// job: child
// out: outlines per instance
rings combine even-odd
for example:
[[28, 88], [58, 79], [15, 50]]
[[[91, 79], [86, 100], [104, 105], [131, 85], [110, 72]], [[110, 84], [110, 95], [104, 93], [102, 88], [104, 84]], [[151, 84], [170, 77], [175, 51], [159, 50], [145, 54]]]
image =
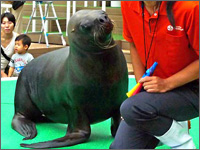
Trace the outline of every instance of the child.
[[31, 41], [30, 36], [29, 38], [26, 34], [22, 34], [18, 36], [17, 36], [15, 40], [15, 45], [14, 49], [16, 53], [11, 57], [11, 60], [9, 64], [10, 68], [9, 67], [8, 77], [14, 76], [18, 77], [22, 69], [33, 59], [34, 59], [32, 55], [29, 53], [27, 51], [31, 43]]

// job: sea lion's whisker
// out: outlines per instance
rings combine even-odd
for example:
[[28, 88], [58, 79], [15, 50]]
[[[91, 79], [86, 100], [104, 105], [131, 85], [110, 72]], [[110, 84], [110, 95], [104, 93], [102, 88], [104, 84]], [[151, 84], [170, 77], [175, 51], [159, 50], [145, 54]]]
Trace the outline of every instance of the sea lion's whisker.
[[[94, 41], [96, 45], [103, 49], [109, 49], [117, 45], [115, 43], [112, 45], [111, 46], [112, 39], [112, 35], [110, 38], [108, 42], [104, 43], [99, 42], [98, 36], [99, 38], [98, 33], [99, 32], [95, 33], [97, 32], [94, 32]], [[105, 44], [105, 45], [104, 46], [104, 44]]]

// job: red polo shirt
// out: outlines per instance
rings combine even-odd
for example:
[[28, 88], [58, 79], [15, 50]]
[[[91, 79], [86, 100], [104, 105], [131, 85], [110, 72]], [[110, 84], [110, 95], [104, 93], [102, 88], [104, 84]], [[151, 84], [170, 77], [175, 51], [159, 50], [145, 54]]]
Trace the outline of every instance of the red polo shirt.
[[[167, 17], [166, 7], [167, 1], [162, 1], [159, 11], [155, 12], [151, 17], [144, 7], [144, 20], [145, 32], [146, 52], [147, 56], [149, 49], [155, 26], [157, 19], [157, 25], [154, 36], [151, 49], [149, 54], [149, 58], [147, 64], [147, 69], [156, 61], [159, 63], [154, 73], [154, 75], [162, 78], [166, 78], [176, 73], [184, 68], [192, 62], [199, 58], [199, 1], [177, 1], [173, 6], [173, 12], [176, 26], [174, 30], [172, 27]], [[125, 39], [129, 42], [134, 42], [134, 43], [144, 65], [145, 65], [145, 53], [144, 44], [143, 25], [141, 1], [122, 1], [121, 6], [123, 18], [123, 35]]]

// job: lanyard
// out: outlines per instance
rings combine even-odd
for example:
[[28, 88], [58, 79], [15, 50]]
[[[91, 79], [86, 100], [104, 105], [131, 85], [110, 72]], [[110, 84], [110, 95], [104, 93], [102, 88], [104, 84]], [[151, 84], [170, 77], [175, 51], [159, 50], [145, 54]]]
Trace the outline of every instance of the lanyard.
[[[145, 58], [145, 70], [147, 70], [147, 64], [149, 57], [149, 56], [151, 49], [154, 37], [154, 36], [156, 29], [159, 15], [157, 18], [156, 23], [156, 24], [154, 28], [153, 35], [151, 39], [150, 46], [148, 52], [148, 54], [145, 53], [147, 53], [146, 46], [145, 33], [144, 18], [144, 2], [142, 2], [142, 11], [143, 25], [143, 29], [144, 43]], [[159, 13], [159, 10], [158, 11]]]

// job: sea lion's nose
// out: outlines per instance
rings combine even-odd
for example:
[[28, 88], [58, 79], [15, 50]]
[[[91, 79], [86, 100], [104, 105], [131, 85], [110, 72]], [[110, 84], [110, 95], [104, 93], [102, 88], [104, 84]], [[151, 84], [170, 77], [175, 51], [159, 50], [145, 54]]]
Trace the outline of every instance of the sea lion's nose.
[[107, 15], [105, 14], [103, 14], [98, 18], [99, 22], [103, 24], [104, 23], [109, 23], [110, 21]]

